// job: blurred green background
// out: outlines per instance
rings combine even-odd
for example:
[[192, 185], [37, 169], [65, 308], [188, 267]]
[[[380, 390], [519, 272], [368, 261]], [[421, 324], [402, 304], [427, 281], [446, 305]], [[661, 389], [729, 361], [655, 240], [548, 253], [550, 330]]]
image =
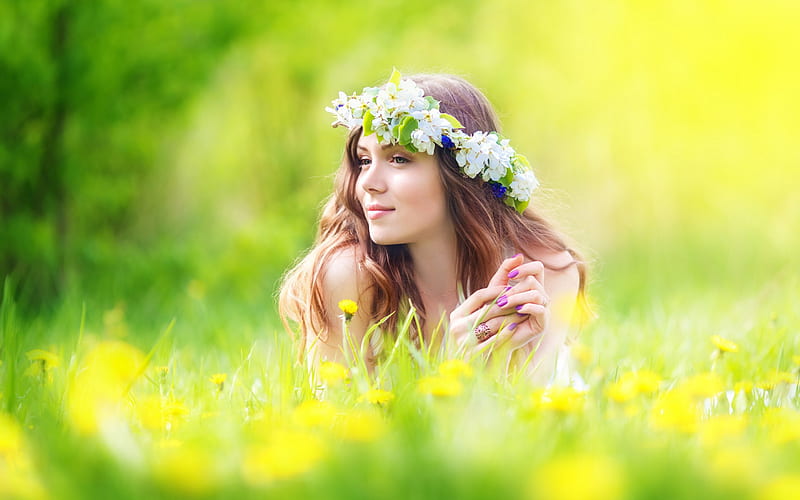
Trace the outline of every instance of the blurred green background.
[[481, 88], [495, 105], [514, 146], [530, 158], [545, 188], [534, 204], [555, 219], [592, 263], [592, 296], [601, 313], [617, 317], [689, 303], [701, 293], [726, 303], [785, 286], [798, 269], [800, 132], [799, 3], [792, 0], [743, 1], [508, 1], [235, 1], [5, 0], [0, 5], [0, 274], [12, 276], [22, 309], [38, 315], [55, 311], [67, 303], [85, 303], [90, 311], [123, 308], [138, 321], [163, 325], [166, 318], [184, 315], [196, 298], [235, 317], [275, 321], [274, 291], [282, 272], [312, 243], [320, 203], [330, 193], [344, 138], [323, 109], [339, 90], [350, 92], [385, 81], [394, 66], [404, 73], [440, 71], [462, 75]]

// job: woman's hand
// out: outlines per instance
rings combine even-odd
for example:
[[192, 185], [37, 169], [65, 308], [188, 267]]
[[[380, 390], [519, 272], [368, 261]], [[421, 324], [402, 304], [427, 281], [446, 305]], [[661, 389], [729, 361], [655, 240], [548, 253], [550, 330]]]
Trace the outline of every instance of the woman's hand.
[[492, 349], [502, 346], [513, 350], [527, 344], [546, 328], [549, 318], [547, 307], [549, 300], [544, 288], [544, 267], [541, 262], [536, 261], [523, 264], [523, 256], [519, 254], [504, 261], [490, 281], [488, 286], [473, 293], [461, 304], [453, 310], [450, 316], [450, 337], [458, 351], [471, 347], [479, 350]]

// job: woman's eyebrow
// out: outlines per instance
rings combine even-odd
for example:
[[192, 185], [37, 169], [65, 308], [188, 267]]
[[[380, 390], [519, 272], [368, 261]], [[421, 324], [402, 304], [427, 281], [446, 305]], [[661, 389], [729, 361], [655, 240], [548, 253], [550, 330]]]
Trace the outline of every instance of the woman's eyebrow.
[[[385, 144], [380, 144], [379, 147], [383, 150], [391, 149], [396, 148], [400, 148], [405, 149], [404, 147], [398, 144], [395, 144], [387, 143]], [[368, 148], [360, 144], [357, 145], [357, 150], [362, 151], [368, 151]]]

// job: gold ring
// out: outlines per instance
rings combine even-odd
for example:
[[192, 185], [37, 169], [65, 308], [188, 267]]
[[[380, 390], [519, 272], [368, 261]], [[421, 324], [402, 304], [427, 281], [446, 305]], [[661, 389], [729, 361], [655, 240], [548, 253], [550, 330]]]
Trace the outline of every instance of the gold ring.
[[484, 341], [491, 337], [493, 333], [491, 329], [485, 322], [481, 322], [474, 330], [474, 333], [479, 343]]

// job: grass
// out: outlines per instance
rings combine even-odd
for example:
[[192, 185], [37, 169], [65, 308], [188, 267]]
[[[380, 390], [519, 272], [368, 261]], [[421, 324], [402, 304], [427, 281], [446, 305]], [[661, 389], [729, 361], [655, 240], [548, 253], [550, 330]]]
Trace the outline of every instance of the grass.
[[[413, 348], [402, 336], [377, 372], [384, 393], [369, 393], [376, 383], [360, 364], [327, 367], [312, 375], [298, 362], [291, 340], [270, 314], [238, 312], [236, 305], [210, 299], [190, 286], [174, 317], [146, 318], [120, 304], [100, 310], [68, 300], [48, 315], [25, 317], [15, 307], [12, 289], [7, 280], [0, 315], [2, 353], [0, 373], [0, 497], [22, 498], [263, 497], [388, 498], [459, 496], [465, 498], [678, 498], [776, 498], [798, 493], [800, 450], [798, 299], [800, 295], [797, 278], [781, 273], [737, 295], [731, 282], [704, 290], [700, 284], [709, 282], [695, 272], [687, 289], [662, 287], [663, 295], [635, 295], [637, 276], [647, 275], [640, 269], [621, 271], [621, 261], [608, 260], [594, 286], [600, 316], [583, 330], [575, 349], [589, 391], [534, 388], [524, 381], [511, 382], [480, 365], [447, 364], [437, 353]], [[715, 334], [736, 344], [736, 352], [720, 352], [711, 339]]]

